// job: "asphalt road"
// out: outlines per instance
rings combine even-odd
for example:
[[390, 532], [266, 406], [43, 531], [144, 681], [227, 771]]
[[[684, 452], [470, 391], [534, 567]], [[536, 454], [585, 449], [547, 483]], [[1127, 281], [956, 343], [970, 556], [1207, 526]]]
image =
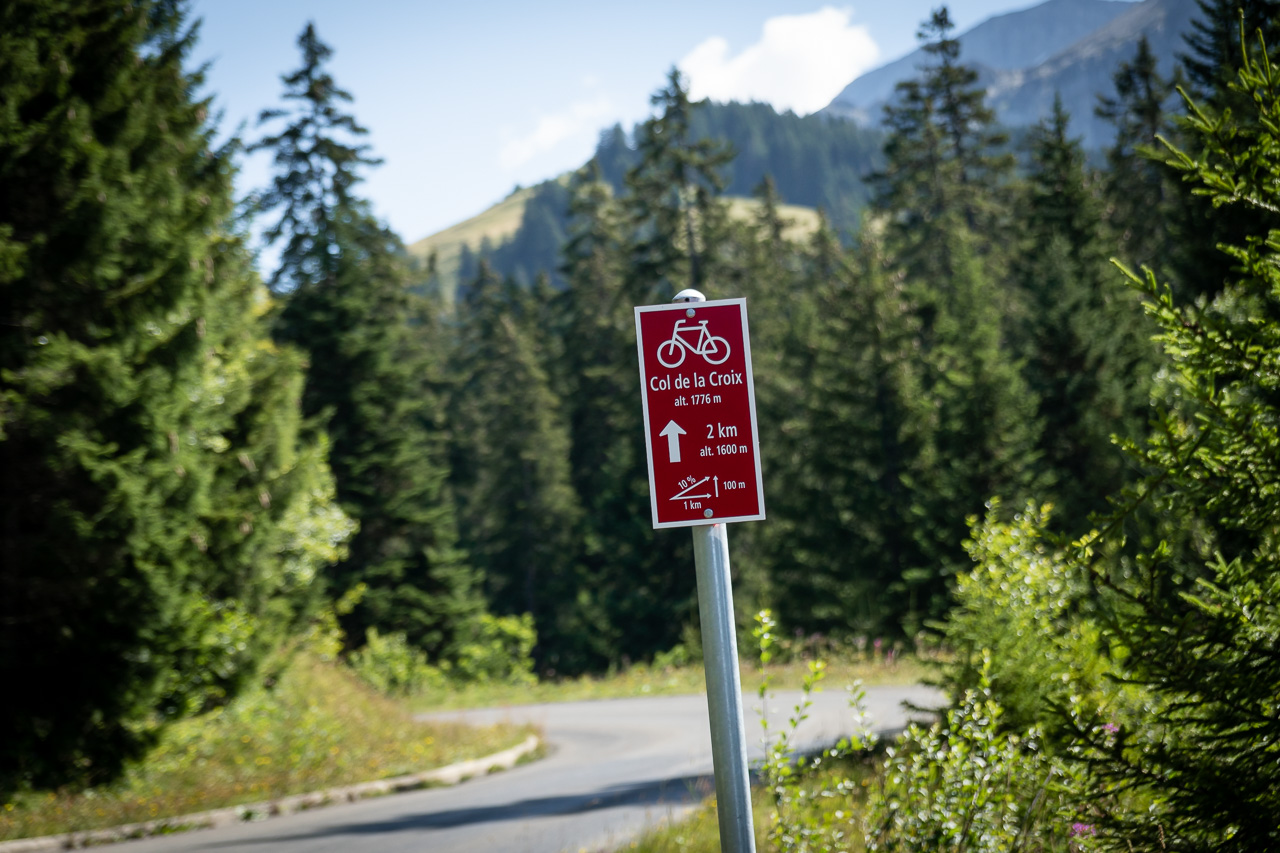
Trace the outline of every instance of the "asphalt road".
[[[703, 695], [533, 705], [434, 715], [486, 724], [493, 721], [532, 722], [543, 728], [550, 754], [542, 760], [455, 786], [400, 794], [212, 830], [203, 830], [127, 843], [111, 848], [122, 853], [245, 851], [249, 853], [285, 853], [355, 851], [374, 853], [505, 851], [513, 853], [552, 853], [607, 850], [624, 844], [645, 827], [683, 814], [714, 789], [707, 706]], [[799, 743], [810, 749], [832, 744], [849, 731], [851, 717], [845, 695], [834, 691], [815, 694], [815, 704], [798, 733]], [[941, 696], [927, 687], [869, 687], [866, 702], [875, 729], [886, 732], [901, 728], [906, 721], [903, 700], [922, 706], [939, 705]], [[800, 694], [782, 692], [771, 699], [768, 716], [773, 730], [783, 726]], [[760, 735], [758, 698], [746, 696], [748, 743], [758, 743]], [[757, 745], [751, 758], [758, 759], [762, 751]]]

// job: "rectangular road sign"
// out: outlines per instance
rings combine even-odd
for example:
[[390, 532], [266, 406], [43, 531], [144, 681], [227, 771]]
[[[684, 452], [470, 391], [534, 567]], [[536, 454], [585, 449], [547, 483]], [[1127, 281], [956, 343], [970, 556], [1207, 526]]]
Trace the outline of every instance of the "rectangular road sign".
[[749, 338], [745, 298], [635, 308], [653, 527], [666, 528], [763, 519], [765, 515]]

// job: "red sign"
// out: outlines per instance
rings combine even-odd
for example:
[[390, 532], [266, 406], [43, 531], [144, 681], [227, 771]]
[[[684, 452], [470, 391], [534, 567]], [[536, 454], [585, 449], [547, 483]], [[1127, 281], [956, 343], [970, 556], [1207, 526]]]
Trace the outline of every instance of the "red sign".
[[764, 519], [765, 515], [745, 298], [635, 308], [653, 525], [657, 528]]

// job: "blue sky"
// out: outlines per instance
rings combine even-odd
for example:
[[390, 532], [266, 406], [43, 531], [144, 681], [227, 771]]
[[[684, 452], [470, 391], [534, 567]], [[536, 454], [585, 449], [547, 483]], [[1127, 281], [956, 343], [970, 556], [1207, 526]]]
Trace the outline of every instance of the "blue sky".
[[[685, 71], [695, 94], [722, 100], [760, 100], [804, 114], [819, 108], [860, 73], [904, 54], [915, 46], [914, 32], [937, 0], [894, 0], [850, 6], [776, 0], [607, 4], [596, 2], [458, 2], [383, 0], [196, 0], [191, 8], [202, 23], [194, 61], [211, 63], [207, 87], [223, 115], [221, 130], [230, 135], [243, 123], [252, 139], [258, 112], [279, 102], [281, 75], [298, 68], [297, 37], [309, 19], [335, 52], [330, 68], [338, 83], [354, 95], [353, 113], [371, 131], [368, 140], [385, 163], [369, 172], [363, 190], [378, 214], [409, 243], [478, 213], [520, 185], [529, 185], [581, 165], [590, 155], [600, 130], [620, 121], [626, 129], [649, 114], [648, 98], [674, 63]], [[1036, 4], [1006, 0], [958, 0], [949, 7], [961, 31], [995, 14]], [[238, 187], [242, 193], [269, 180], [267, 154], [245, 161]]]

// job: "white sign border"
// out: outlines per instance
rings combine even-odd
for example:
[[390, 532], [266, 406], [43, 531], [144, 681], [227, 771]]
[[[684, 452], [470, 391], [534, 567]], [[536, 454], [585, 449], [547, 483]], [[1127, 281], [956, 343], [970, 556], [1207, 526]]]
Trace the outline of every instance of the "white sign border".
[[[674, 303], [634, 307], [645, 445], [650, 494], [652, 524], [654, 529], [660, 529], [724, 524], [736, 522], [765, 520], [766, 516], [757, 417], [748, 317], [745, 297], [686, 303]], [[737, 305], [740, 311], [750, 416], [750, 424], [755, 470], [758, 513], [750, 515], [700, 519], [660, 523], [658, 519], [657, 496], [647, 390], [647, 381], [641, 324], [641, 313], [676, 311], [683, 313], [692, 308], [696, 311], [700, 308]]]

